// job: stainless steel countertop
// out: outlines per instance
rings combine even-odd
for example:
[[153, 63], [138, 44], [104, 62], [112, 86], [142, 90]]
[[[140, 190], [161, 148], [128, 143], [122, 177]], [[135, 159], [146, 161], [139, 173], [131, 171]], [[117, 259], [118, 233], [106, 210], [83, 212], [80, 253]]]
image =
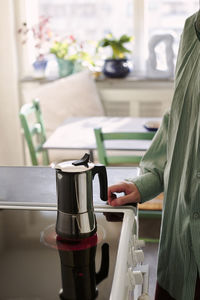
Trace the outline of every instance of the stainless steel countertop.
[[[50, 167], [40, 167], [36, 166], [32, 167], [16, 167], [0, 166], [0, 208], [19, 208], [28, 207], [31, 209], [40, 209], [55, 210], [57, 206], [56, 185], [55, 169], [53, 169]], [[128, 178], [132, 177], [136, 177], [138, 172], [138, 168], [134, 167], [107, 167], [108, 185], [110, 185]], [[96, 175], [94, 179], [93, 189], [94, 193], [93, 194], [94, 205], [105, 205], [105, 202], [102, 201], [99, 196], [99, 187], [98, 178]]]

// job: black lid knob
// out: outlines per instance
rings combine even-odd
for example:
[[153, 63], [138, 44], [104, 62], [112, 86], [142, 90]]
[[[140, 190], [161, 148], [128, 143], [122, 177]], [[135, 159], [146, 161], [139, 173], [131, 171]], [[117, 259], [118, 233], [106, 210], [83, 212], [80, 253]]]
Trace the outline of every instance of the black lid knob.
[[83, 157], [79, 160], [77, 160], [72, 163], [74, 166], [78, 166], [83, 165], [86, 167], [88, 167], [89, 160], [90, 156], [88, 153], [85, 153]]

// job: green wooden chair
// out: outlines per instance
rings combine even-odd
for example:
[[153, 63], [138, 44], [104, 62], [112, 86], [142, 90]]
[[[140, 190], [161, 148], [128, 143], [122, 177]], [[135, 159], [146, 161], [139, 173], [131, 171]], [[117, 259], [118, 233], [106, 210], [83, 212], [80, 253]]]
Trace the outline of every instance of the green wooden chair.
[[102, 128], [95, 128], [94, 131], [96, 140], [98, 156], [99, 162], [105, 165], [106, 166], [116, 165], [139, 164], [140, 161], [142, 157], [142, 153], [141, 155], [127, 155], [121, 154], [123, 155], [109, 155], [105, 146], [105, 145], [104, 141], [109, 140], [152, 140], [155, 134], [155, 132], [102, 132]]
[[[112, 155], [109, 155], [105, 145], [104, 141], [109, 140], [152, 140], [156, 132], [102, 132], [102, 128], [95, 128], [94, 131], [96, 140], [98, 156], [99, 162], [106, 166], [138, 165], [143, 155], [134, 155], [134, 153], [131, 155], [124, 155], [124, 153], [121, 155], [114, 155], [114, 150]], [[149, 218], [160, 218], [162, 214], [162, 209], [157, 210], [150, 208], [156, 205], [153, 205], [153, 199], [152, 201], [152, 205], [149, 205], [147, 209], [142, 209], [138, 208], [138, 213], [140, 217]], [[150, 238], [141, 238], [148, 242], [158, 242], [158, 239]]]
[[39, 162], [38, 157], [40, 153], [42, 157], [42, 164], [44, 165], [48, 165], [49, 161], [48, 152], [42, 148], [43, 144], [46, 140], [46, 137], [44, 125], [41, 111], [39, 101], [38, 99], [34, 99], [32, 103], [28, 103], [23, 105], [20, 110], [19, 115], [24, 134], [28, 147], [32, 163], [32, 165], [39, 165]]

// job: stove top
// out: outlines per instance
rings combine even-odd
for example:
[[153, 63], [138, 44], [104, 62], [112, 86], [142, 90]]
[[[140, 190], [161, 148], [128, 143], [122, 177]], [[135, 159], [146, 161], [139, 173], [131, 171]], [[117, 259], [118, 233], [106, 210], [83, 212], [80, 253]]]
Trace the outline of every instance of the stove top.
[[[63, 280], [63, 271], [61, 267], [61, 255], [57, 245], [55, 229], [56, 215], [56, 211], [22, 210], [12, 210], [0, 210], [0, 292], [0, 299], [7, 300], [51, 300], [60, 299], [59, 293], [62, 288]], [[133, 209], [120, 209], [116, 211], [111, 208], [95, 208], [95, 212], [97, 220], [97, 238], [96, 236], [97, 245], [93, 240], [92, 248], [96, 244], [95, 265], [95, 271], [97, 274], [101, 266], [102, 254], [102, 247], [108, 244], [109, 254], [109, 259], [105, 255], [105, 260], [108, 260], [109, 265], [108, 276], [101, 282], [97, 286], [98, 293], [96, 299], [106, 300], [111, 299], [112, 289], [116, 291], [112, 285], [118, 285], [118, 280], [123, 281], [122, 277], [118, 279], [116, 272], [121, 275], [125, 270], [122, 264], [117, 267], [120, 243], [123, 251], [128, 252], [128, 237], [121, 234], [127, 226], [125, 219], [126, 212], [131, 213], [131, 218], [134, 219]], [[84, 276], [84, 272], [80, 272], [79, 276]], [[77, 249], [71, 248], [70, 251], [77, 251]], [[80, 254], [82, 249], [78, 249]], [[133, 232], [130, 228], [129, 233]]]
[[[0, 167], [0, 300], [51, 300], [62, 299], [79, 300], [77, 297], [69, 297], [67, 288], [75, 283], [70, 279], [80, 276], [78, 282], [83, 282], [82, 287], [88, 286], [85, 274], [90, 278], [91, 287], [92, 290], [94, 277], [98, 283], [93, 290], [97, 300], [119, 300], [138, 299], [138, 295], [145, 294], [145, 300], [148, 290], [148, 266], [142, 265], [143, 255], [138, 238], [138, 231], [137, 208], [133, 206], [125, 206], [112, 208], [99, 199], [99, 186], [98, 181], [94, 179], [94, 192], [93, 197], [97, 222], [97, 236], [92, 237], [90, 241], [86, 243], [87, 249], [83, 252], [85, 245], [80, 245], [77, 251], [77, 245], [64, 246], [64, 253], [62, 250], [63, 244], [56, 240], [55, 227], [57, 212], [55, 177], [55, 170], [48, 167]], [[126, 178], [137, 176], [139, 169], [130, 167], [107, 167], [109, 185]], [[86, 272], [79, 269], [74, 271], [75, 261], [82, 269], [85, 260], [92, 262]], [[107, 264], [102, 267], [102, 258]], [[73, 276], [68, 274], [73, 270]]]

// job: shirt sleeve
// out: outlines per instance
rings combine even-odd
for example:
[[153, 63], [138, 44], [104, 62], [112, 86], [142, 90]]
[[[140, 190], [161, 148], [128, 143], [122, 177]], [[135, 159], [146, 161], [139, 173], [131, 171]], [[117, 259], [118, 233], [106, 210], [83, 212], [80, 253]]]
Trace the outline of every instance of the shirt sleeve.
[[141, 203], [142, 203], [153, 198], [162, 192], [164, 188], [164, 183], [163, 176], [166, 163], [167, 159], [167, 141], [168, 133], [169, 111], [163, 117], [161, 125], [159, 129], [154, 137], [150, 147], [143, 157], [140, 163], [140, 171], [141, 175], [133, 179], [129, 179], [127, 180], [135, 183], [141, 195]]

